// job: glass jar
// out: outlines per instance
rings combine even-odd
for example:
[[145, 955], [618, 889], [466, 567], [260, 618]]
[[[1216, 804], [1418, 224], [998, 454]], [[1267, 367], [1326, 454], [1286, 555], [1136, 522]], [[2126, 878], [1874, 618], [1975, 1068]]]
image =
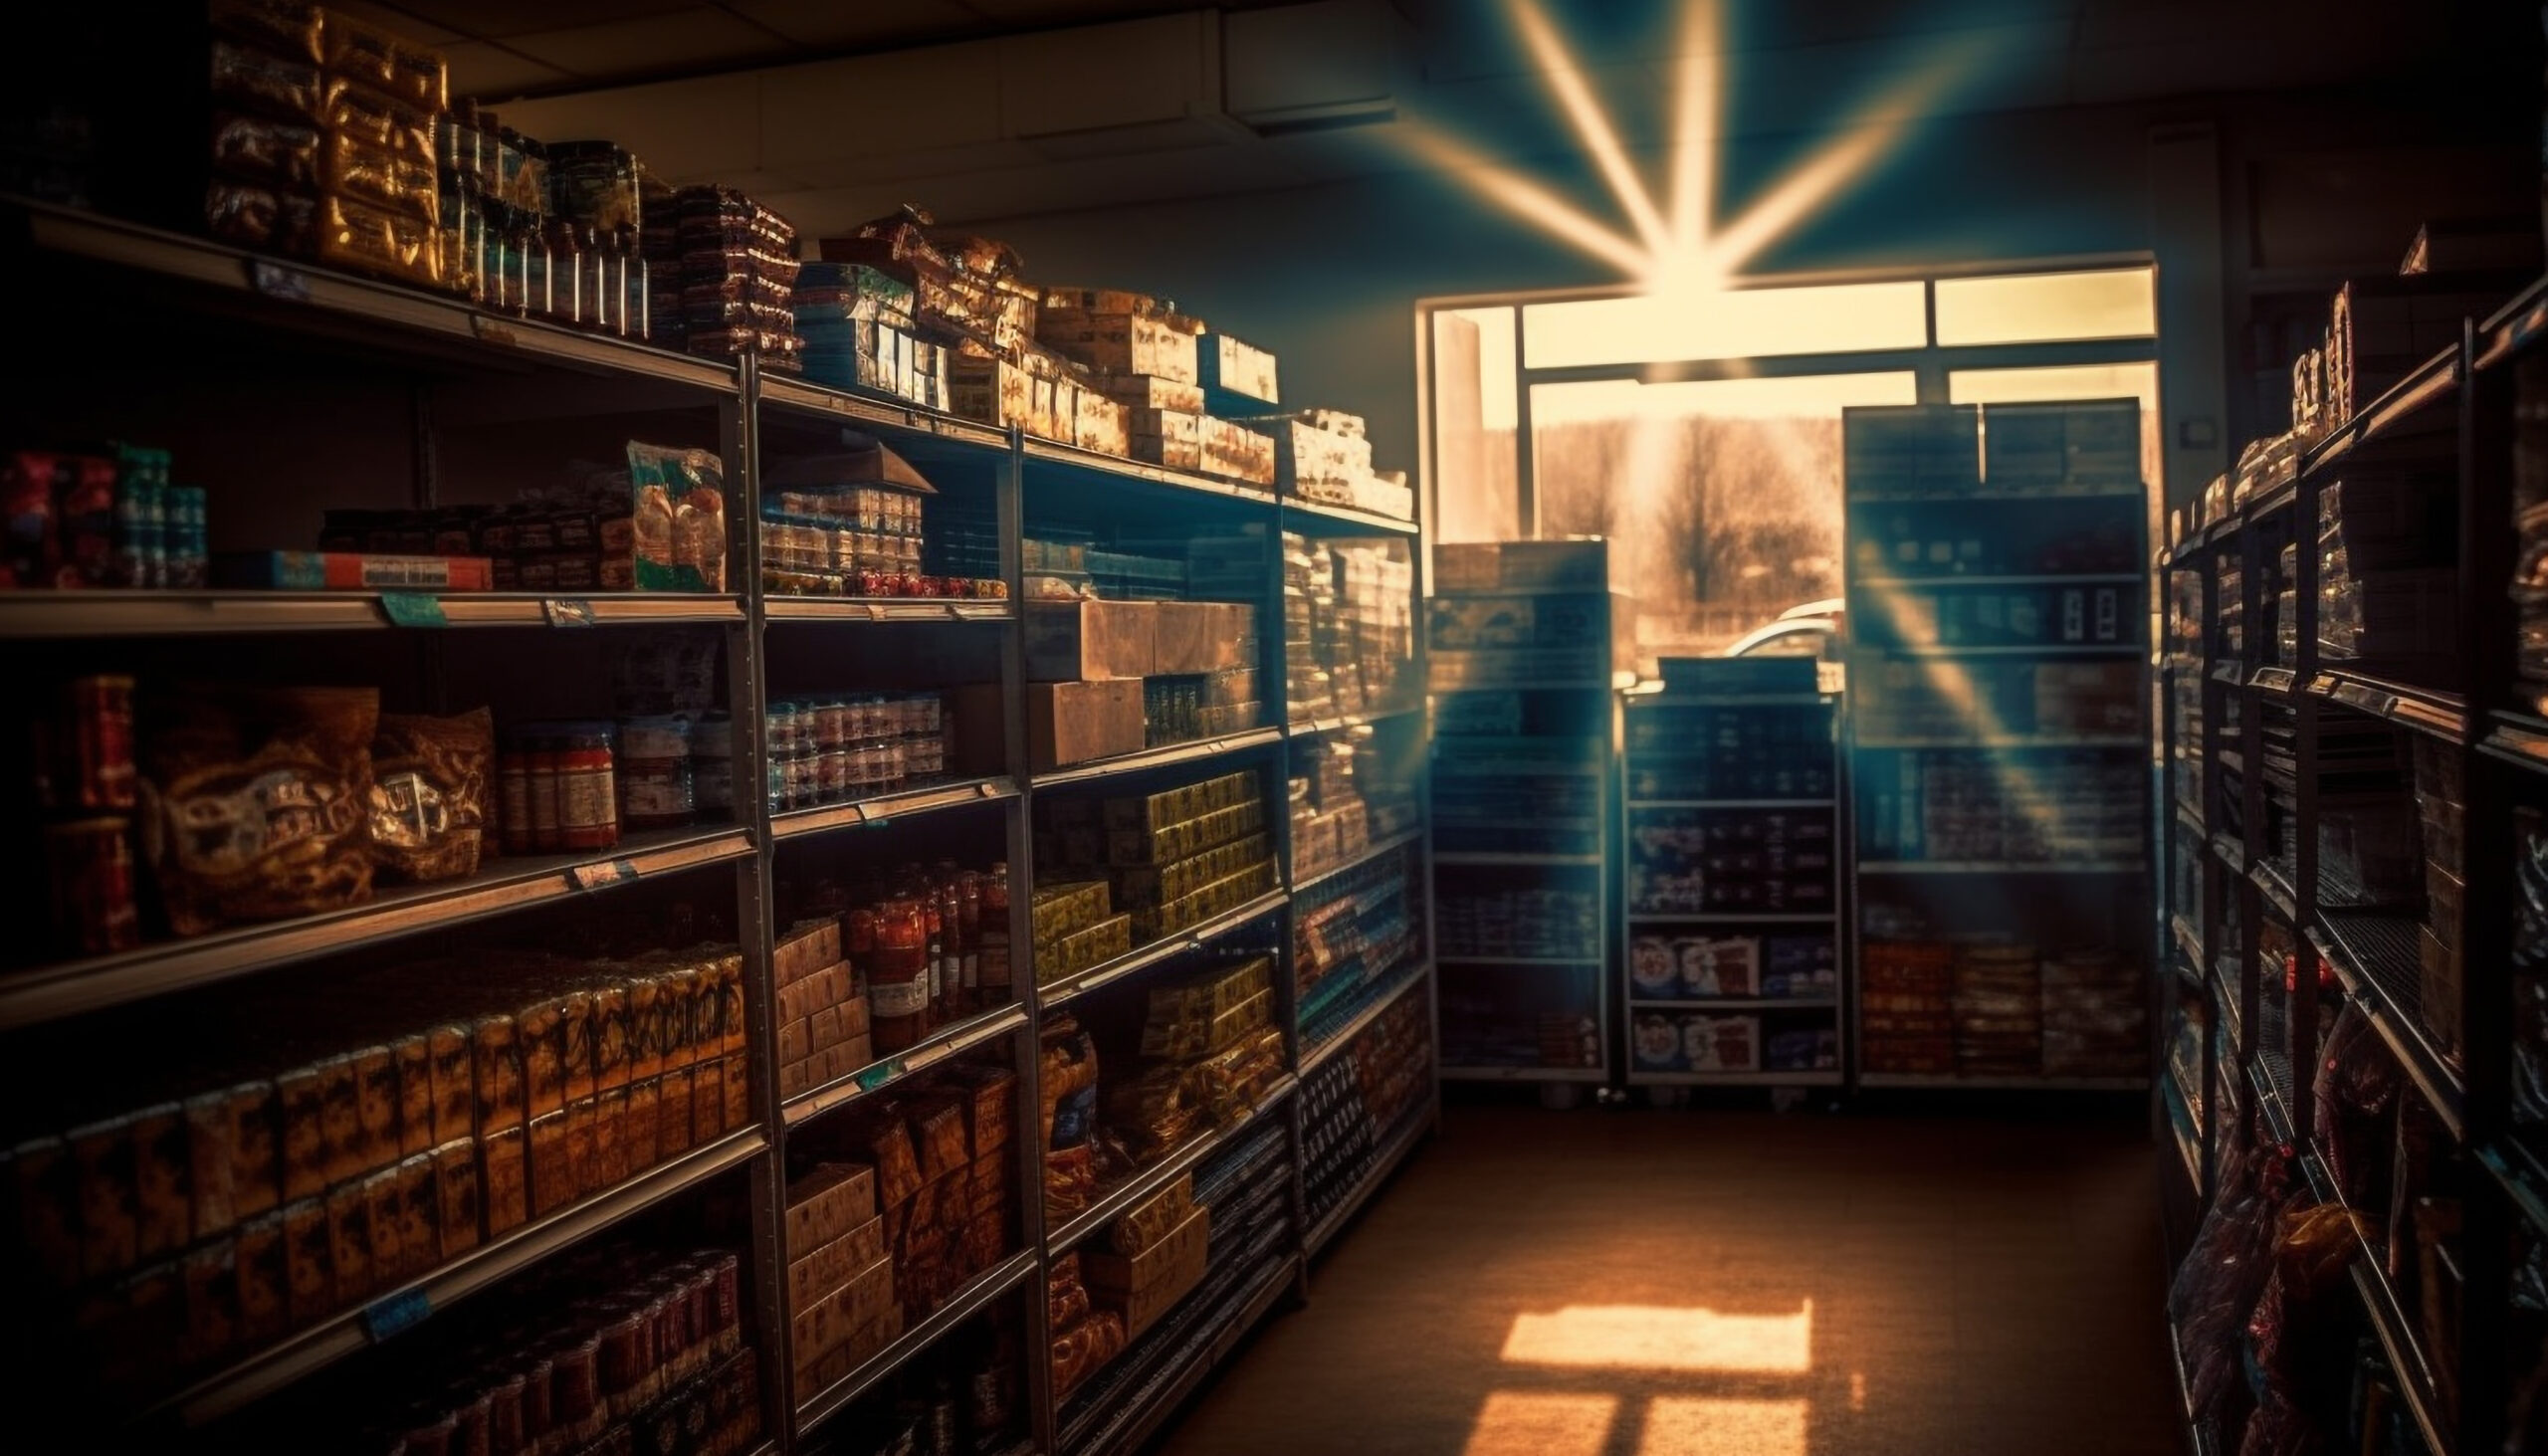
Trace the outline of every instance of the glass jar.
[[554, 752], [556, 787], [556, 831], [560, 848], [569, 852], [587, 852], [614, 847], [619, 837], [613, 732], [608, 723], [567, 723], [558, 727]]
[[925, 1034], [930, 995], [931, 956], [925, 908], [918, 899], [898, 898], [878, 907], [875, 941], [868, 976], [874, 1051], [883, 1054], [908, 1049]]

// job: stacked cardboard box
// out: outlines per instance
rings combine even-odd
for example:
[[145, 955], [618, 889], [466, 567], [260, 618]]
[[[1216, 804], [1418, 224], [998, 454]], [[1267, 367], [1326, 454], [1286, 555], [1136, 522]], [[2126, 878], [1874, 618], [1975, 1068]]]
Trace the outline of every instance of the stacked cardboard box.
[[874, 1059], [867, 996], [856, 989], [854, 972], [844, 957], [840, 922], [834, 916], [795, 926], [781, 936], [772, 952], [781, 1096], [790, 1099], [851, 1074]]
[[129, 1110], [83, 1108], [60, 1133], [21, 1138], [4, 1160], [25, 1252], [100, 1343], [101, 1368], [137, 1389], [259, 1347], [412, 1280], [522, 1225], [623, 1181], [750, 1121], [741, 953], [728, 946], [610, 960], [503, 954], [393, 967], [232, 1003], [202, 1034], [231, 1050], [190, 1083], [150, 1086]]
[[935, 1080], [930, 1088], [807, 1134], [807, 1144], [864, 1154], [865, 1160], [822, 1160], [789, 1184], [787, 1216], [788, 1304], [794, 1339], [796, 1399], [804, 1401], [845, 1376], [998, 1261], [1012, 1245], [1015, 1075], [1003, 1068], [967, 1065]]
[[1141, 1165], [1167, 1155], [1206, 1128], [1234, 1126], [1252, 1113], [1285, 1067], [1283, 1028], [1272, 1023], [1271, 959], [1260, 954], [1219, 961], [1187, 978], [1152, 989], [1142, 1038], [1143, 1060], [1133, 1077], [1111, 1081], [1104, 1087], [1107, 1122], [1116, 1142]]
[[1363, 417], [1332, 410], [1312, 410], [1288, 414], [1248, 416], [1237, 422], [1273, 441], [1278, 491], [1305, 502], [1362, 509], [1403, 520], [1413, 518], [1413, 498], [1401, 472], [1386, 477], [1374, 469], [1372, 446]]
[[1249, 769], [1149, 794], [1094, 801], [1059, 797], [1039, 806], [1038, 864], [1063, 877], [1094, 879], [1102, 874], [1111, 904], [1129, 910], [1134, 943], [1150, 941], [1231, 911], [1274, 888], [1274, 865], [1265, 827], [1262, 778]]
[[1042, 985], [1074, 975], [1128, 952], [1132, 946], [1132, 916], [1114, 910], [1110, 885], [1105, 879], [1089, 879], [1037, 885], [1031, 911], [1037, 984]]
[[912, 284], [871, 266], [853, 263], [810, 263], [801, 267], [791, 301], [796, 326], [804, 341], [803, 364], [806, 378], [838, 388], [862, 388], [940, 410], [951, 409], [949, 351], [945, 345], [921, 334], [915, 315], [917, 295]]

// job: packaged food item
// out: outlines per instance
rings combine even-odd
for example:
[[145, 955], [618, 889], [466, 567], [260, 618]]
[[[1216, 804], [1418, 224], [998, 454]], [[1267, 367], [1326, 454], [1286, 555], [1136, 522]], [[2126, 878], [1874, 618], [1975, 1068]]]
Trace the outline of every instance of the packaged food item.
[[493, 788], [494, 742], [492, 712], [483, 708], [449, 719], [382, 714], [373, 744], [370, 833], [376, 867], [394, 879], [422, 882], [465, 877], [478, 870]]
[[724, 504], [723, 462], [705, 450], [682, 450], [630, 441], [626, 449], [634, 509], [636, 587], [641, 590], [722, 592], [727, 590], [727, 532]]
[[181, 935], [200, 934], [221, 925], [314, 913], [359, 902], [370, 894], [372, 869], [367, 813], [379, 696], [373, 689], [288, 689], [174, 694], [148, 751], [140, 826], [171, 928]]

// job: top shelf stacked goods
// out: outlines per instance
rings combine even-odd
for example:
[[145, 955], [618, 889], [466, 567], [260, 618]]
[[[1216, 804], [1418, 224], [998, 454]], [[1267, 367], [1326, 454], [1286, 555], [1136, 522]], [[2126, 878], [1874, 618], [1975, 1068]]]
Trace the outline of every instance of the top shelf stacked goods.
[[1610, 1034], [1600, 973], [1609, 960], [1611, 758], [1614, 739], [1613, 671], [1627, 659], [1630, 622], [1607, 591], [1607, 543], [1591, 539], [1436, 546], [1433, 596], [1428, 600], [1426, 657], [1433, 700], [1432, 800], [1436, 956], [1442, 978], [1445, 1077], [1606, 1081]]
[[2134, 400], [2057, 404], [1857, 408], [1844, 413], [1856, 858], [1859, 883], [1858, 1014], [1863, 1085], [2124, 1086], [2146, 1078], [2146, 979], [2141, 970], [2148, 899], [2145, 815], [2146, 500], [2140, 481], [2140, 413]]
[[1838, 1085], [1841, 1065], [1837, 957], [1838, 770], [1834, 703], [1816, 692], [1816, 662], [1803, 657], [1748, 660], [1668, 660], [1662, 683], [1627, 695], [1623, 706], [1625, 851], [1621, 871], [1627, 943], [1628, 1082], [1652, 1085], [1758, 1084]]

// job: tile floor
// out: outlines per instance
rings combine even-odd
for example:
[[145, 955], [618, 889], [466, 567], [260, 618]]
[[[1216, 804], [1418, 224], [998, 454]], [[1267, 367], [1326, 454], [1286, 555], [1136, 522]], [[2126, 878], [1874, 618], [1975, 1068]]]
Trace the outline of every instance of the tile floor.
[[2160, 1311], [2154, 1147], [2136, 1121], [1573, 1111], [1453, 1106], [1443, 1128], [1313, 1272], [1310, 1304], [1274, 1317], [1159, 1447], [1166, 1456], [2158, 1456], [2179, 1450], [2181, 1418]]

